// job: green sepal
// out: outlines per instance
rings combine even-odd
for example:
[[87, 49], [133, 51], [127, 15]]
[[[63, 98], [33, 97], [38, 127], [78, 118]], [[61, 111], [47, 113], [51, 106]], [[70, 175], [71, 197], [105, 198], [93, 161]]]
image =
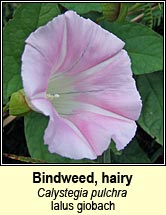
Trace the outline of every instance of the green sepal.
[[31, 111], [31, 109], [28, 105], [26, 101], [26, 99], [24, 91], [22, 89], [12, 94], [10, 99], [9, 106], [9, 114], [11, 115], [18, 116], [22, 116]]

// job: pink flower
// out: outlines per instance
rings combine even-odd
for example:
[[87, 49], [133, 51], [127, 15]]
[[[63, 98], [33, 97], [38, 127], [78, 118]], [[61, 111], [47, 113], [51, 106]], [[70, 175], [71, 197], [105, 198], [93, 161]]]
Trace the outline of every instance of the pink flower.
[[81, 17], [71, 10], [57, 17], [44, 26], [40, 27], [27, 38], [24, 52], [22, 58], [22, 76], [24, 89], [27, 97], [34, 110], [40, 112], [49, 117], [49, 123], [44, 135], [44, 141], [48, 146], [48, 150], [52, 153], [56, 153], [69, 158], [78, 159], [86, 158], [93, 159], [100, 155], [108, 148], [111, 138], [116, 142], [116, 146], [118, 150], [123, 149], [131, 140], [135, 134], [136, 128], [135, 120], [139, 117], [141, 109], [141, 100], [136, 88], [134, 79], [132, 77], [131, 64], [127, 52], [123, 50], [124, 42], [112, 34], [90, 20]]

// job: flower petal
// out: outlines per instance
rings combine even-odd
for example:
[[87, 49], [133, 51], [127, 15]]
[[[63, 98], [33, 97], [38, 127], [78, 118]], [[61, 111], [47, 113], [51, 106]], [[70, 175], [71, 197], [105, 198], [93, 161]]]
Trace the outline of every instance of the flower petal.
[[40, 27], [34, 32], [32, 32], [26, 40], [26, 44], [33, 47], [43, 56], [50, 66], [52, 68], [55, 64], [57, 65], [61, 64], [64, 59], [66, 55], [66, 42], [67, 38], [66, 37], [66, 24], [64, 16], [61, 15], [56, 17], [45, 25]]
[[62, 65], [59, 69], [60, 72], [69, 72], [73, 74], [77, 74], [109, 58], [119, 52], [124, 46], [124, 42], [114, 35], [102, 28], [98, 25], [89, 19], [85, 19], [81, 17], [71, 10], [65, 13], [67, 33], [67, 52], [65, 60]]
[[[73, 83], [68, 76], [57, 79], [48, 85], [48, 82], [54, 80], [54, 77], [49, 78], [51, 74], [70, 70], [67, 74], [74, 74], [76, 71], [78, 75], [80, 71], [82, 71], [99, 63], [116, 54], [125, 45], [122, 41], [114, 35], [101, 28], [101, 27], [90, 20], [81, 17], [71, 10], [55, 18], [46, 25], [42, 27], [40, 27], [27, 38], [24, 52], [22, 58], [22, 76], [24, 89], [27, 96], [30, 100], [38, 98], [46, 97], [46, 92], [52, 91], [54, 86], [54, 91], [58, 90], [58, 82], [60, 91], [64, 93], [64, 90], [73, 91]], [[61, 81], [58, 80], [60, 79], [65, 80], [69, 79], [69, 81], [64, 81], [68, 84], [62, 87]], [[99, 41], [104, 41], [104, 44]]]
[[27, 44], [33, 47], [41, 53], [48, 62], [52, 69], [52, 73], [59, 73], [67, 71], [74, 69], [73, 72], [79, 72], [91, 67], [117, 53], [124, 46], [124, 42], [122, 42], [119, 38], [107, 31], [101, 28], [100, 26], [88, 19], [84, 19], [72, 11], [67, 11], [66, 13], [55, 18], [46, 25], [38, 28], [36, 31], [30, 34], [26, 41]]
[[[68, 114], [74, 113], [80, 110], [87, 110], [87, 104], [91, 104], [97, 106], [106, 110], [112, 112], [130, 119], [135, 120], [139, 117], [142, 105], [138, 91], [137, 91], [134, 79], [132, 77], [132, 73], [130, 64], [130, 60], [125, 50], [121, 50], [117, 56], [110, 59], [100, 64], [95, 67], [85, 71], [82, 73], [71, 77], [67, 76], [62, 77], [57, 80], [57, 84], [54, 88], [59, 95], [60, 95], [60, 99], [57, 99], [54, 104], [59, 113]], [[63, 84], [64, 79], [64, 87], [60, 88]], [[67, 87], [65, 87], [65, 83], [68, 83]], [[68, 81], [65, 80], [68, 79]]]
[[108, 148], [111, 138], [116, 142], [116, 146], [118, 150], [120, 150], [124, 148], [131, 140], [135, 134], [136, 129], [136, 125], [134, 121], [115, 118], [110, 116], [105, 116], [100, 114], [89, 112], [82, 112], [81, 114], [77, 114], [67, 118], [72, 121], [78, 128], [85, 137], [91, 146], [95, 149], [95, 153], [97, 153], [97, 155], [100, 155]]
[[[99, 107], [104, 109], [105, 110], [118, 114], [120, 116], [126, 117], [126, 118], [134, 120], [137, 120], [140, 114], [142, 105], [141, 104], [140, 98], [137, 93], [133, 90], [118, 90], [117, 92], [115, 91], [108, 90], [106, 91], [100, 91], [96, 93], [84, 93], [84, 95], [79, 95], [76, 99], [80, 101], [80, 103], [79, 107], [82, 105], [80, 104], [91, 104]], [[84, 105], [85, 108], [86, 105]]]
[[71, 158], [72, 159], [80, 159], [84, 158], [95, 159], [97, 156], [87, 141], [78, 129], [72, 123], [67, 120], [63, 119], [64, 118], [55, 117], [54, 119], [49, 121], [48, 127], [46, 128], [44, 137], [44, 141], [48, 146], [48, 150], [52, 153], [56, 153], [62, 156]]
[[35, 98], [40, 97], [44, 97], [47, 87], [48, 82], [50, 75], [50, 69], [51, 69], [47, 62], [41, 53], [33, 47], [26, 45], [25, 48], [24, 52], [22, 56], [22, 69], [21, 73], [23, 82], [24, 90], [27, 96], [32, 99]]
[[48, 100], [44, 99], [35, 99], [32, 101], [32, 105], [40, 112], [47, 116], [51, 116], [50, 117], [49, 123], [45, 131], [44, 140], [45, 144], [49, 145], [48, 146], [48, 150], [52, 153], [56, 153], [61, 155], [67, 157], [74, 159], [80, 159], [84, 158], [95, 159], [97, 156], [91, 146], [78, 129], [72, 122], [67, 120], [60, 117], [59, 116], [56, 111]]
[[37, 99], [33, 99], [31, 102], [32, 106], [32, 110], [34, 106], [34, 110], [35, 109], [39, 112], [44, 114], [46, 116], [50, 116], [50, 119], [53, 120], [54, 116], [54, 115], [58, 116], [58, 114], [52, 105], [47, 99], [41, 98], [41, 99], [39, 98]]

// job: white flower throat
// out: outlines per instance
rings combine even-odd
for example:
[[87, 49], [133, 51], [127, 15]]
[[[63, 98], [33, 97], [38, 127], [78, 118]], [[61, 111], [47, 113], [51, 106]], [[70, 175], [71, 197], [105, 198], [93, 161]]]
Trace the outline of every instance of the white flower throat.
[[74, 91], [73, 86], [73, 80], [70, 78], [65, 76], [59, 75], [61, 76], [53, 75], [50, 79], [48, 83], [48, 89], [47, 87], [46, 97], [52, 104], [56, 110], [60, 115], [68, 115], [73, 114], [73, 108], [74, 110], [77, 106], [76, 102], [73, 101], [74, 97], [74, 95], [72, 92]]

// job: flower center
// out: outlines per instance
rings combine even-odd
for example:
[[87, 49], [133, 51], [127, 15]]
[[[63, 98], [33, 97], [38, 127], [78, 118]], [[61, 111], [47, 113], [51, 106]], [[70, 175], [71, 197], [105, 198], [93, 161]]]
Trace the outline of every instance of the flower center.
[[52, 100], [60, 97], [60, 95], [58, 94], [51, 94], [47, 93], [46, 96], [49, 100]]

